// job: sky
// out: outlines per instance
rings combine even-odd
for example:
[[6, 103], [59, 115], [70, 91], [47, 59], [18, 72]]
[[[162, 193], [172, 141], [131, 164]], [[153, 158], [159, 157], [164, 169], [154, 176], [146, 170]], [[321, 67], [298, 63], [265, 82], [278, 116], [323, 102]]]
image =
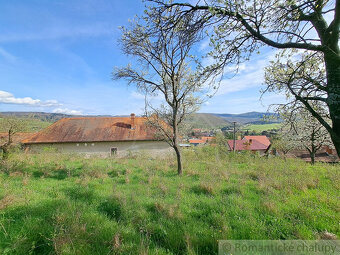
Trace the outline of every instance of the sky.
[[[19, 111], [50, 112], [71, 114], [108, 115], [124, 115], [132, 113], [143, 114], [144, 108], [144, 100], [134, 86], [128, 86], [125, 80], [112, 80], [112, 72], [114, 67], [123, 67], [132, 60], [122, 54], [118, 42], [121, 35], [119, 27], [128, 25], [128, 20], [143, 13], [144, 3], [140, 0], [57, 0], [53, 1], [45, 0], [0, 0], [0, 8], [3, 12], [0, 16], [0, 111]], [[239, 73], [231, 79], [223, 80], [217, 93], [201, 107], [200, 112], [213, 113], [241, 113], [253, 111], [266, 111], [270, 104], [284, 102], [283, 95], [268, 94], [260, 101], [260, 88], [264, 89], [263, 80], [263, 69], [274, 56], [276, 51], [266, 48], [260, 54], [253, 57], [251, 61], [241, 65]], [[208, 50], [208, 43], [206, 39], [196, 46], [202, 52]]]

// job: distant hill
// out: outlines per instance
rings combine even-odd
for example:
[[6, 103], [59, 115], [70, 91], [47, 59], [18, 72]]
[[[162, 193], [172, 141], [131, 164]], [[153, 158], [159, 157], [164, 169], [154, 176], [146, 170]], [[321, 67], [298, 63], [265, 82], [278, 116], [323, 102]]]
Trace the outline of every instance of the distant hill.
[[212, 115], [223, 118], [224, 119], [229, 122], [234, 122], [234, 121], [240, 124], [263, 124], [274, 123], [278, 123], [281, 121], [279, 120], [275, 120], [275, 119], [268, 121], [264, 121], [264, 117], [275, 117], [278, 115], [274, 113], [256, 112], [246, 112], [248, 113], [236, 114], [219, 114], [211, 113]]
[[225, 119], [220, 117], [213, 114], [203, 113], [195, 113], [188, 116], [188, 117], [185, 122], [191, 127], [196, 128], [211, 129], [215, 129], [224, 127], [232, 125], [231, 124], [231, 123]]
[[1, 112], [0, 115], [7, 116], [12, 116], [20, 118], [27, 118], [41, 120], [41, 121], [54, 122], [63, 118], [71, 117], [75, 117], [75, 115], [70, 115], [58, 113], [54, 113], [38, 112]]

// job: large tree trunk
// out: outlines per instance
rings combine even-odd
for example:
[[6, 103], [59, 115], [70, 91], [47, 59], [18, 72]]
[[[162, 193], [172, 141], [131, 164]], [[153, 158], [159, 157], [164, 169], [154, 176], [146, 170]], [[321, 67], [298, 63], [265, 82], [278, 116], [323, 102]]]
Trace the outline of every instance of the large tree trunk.
[[326, 68], [328, 97], [327, 102], [332, 123], [332, 132], [329, 133], [338, 155], [340, 158], [340, 63], [339, 58], [334, 56], [334, 53], [325, 53], [325, 60]]
[[175, 144], [174, 149], [176, 153], [177, 161], [177, 167], [178, 175], [182, 175], [182, 163], [181, 154], [179, 149], [177, 145], [176, 146]]
[[315, 152], [311, 152], [310, 155], [311, 160], [311, 164], [314, 165], [315, 161]]

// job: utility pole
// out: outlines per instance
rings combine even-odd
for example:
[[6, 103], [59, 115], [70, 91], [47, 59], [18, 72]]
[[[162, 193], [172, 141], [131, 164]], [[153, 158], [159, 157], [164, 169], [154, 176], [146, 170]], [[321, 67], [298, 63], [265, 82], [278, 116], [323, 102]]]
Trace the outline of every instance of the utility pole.
[[234, 129], [233, 134], [233, 152], [235, 152], [236, 140], [236, 122], [233, 122]]

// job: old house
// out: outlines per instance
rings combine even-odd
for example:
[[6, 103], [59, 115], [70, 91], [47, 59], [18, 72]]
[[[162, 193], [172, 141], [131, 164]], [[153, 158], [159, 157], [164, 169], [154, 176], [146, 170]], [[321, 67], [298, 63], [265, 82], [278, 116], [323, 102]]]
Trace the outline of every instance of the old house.
[[94, 153], [106, 155], [116, 155], [123, 156], [131, 153], [143, 151], [157, 154], [170, 151], [170, 147], [167, 143], [158, 139], [155, 131], [147, 125], [147, 119], [143, 117], [136, 117], [134, 113], [129, 117], [87, 117], [65, 118], [60, 120], [43, 130], [22, 141], [27, 150], [32, 152], [40, 151], [46, 147], [52, 147], [61, 152], [71, 152], [91, 154]]

